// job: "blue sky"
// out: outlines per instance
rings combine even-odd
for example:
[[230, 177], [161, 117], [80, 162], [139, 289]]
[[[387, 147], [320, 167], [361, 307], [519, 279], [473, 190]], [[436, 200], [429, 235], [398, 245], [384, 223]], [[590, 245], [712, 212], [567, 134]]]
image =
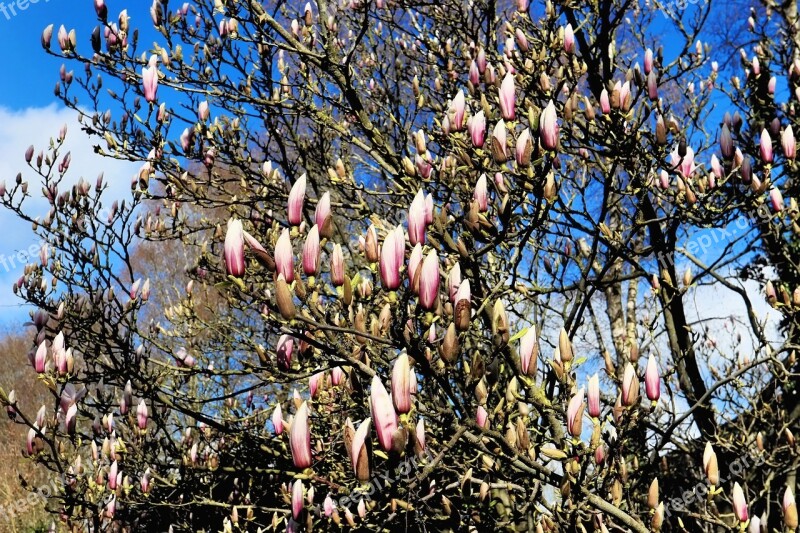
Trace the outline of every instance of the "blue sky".
[[[45, 106], [54, 101], [53, 89], [61, 62], [58, 58], [48, 56], [42, 49], [40, 43], [41, 32], [50, 23], [57, 24], [64, 23], [66, 27], [74, 26], [82, 20], [84, 29], [87, 22], [92, 23], [93, 8], [91, 1], [61, 0], [40, 0], [36, 3], [27, 3], [27, 9], [20, 10], [16, 2], [0, 1], [6, 7], [5, 12], [0, 6], [0, 44], [6, 52], [3, 59], [5, 72], [14, 74], [0, 76], [0, 105], [14, 109]], [[85, 30], [77, 35], [83, 48], [89, 48], [88, 39], [90, 34]], [[17, 15], [12, 15], [12, 4]]]
[[[41, 31], [49, 24], [76, 29], [78, 49], [86, 53], [90, 52], [89, 35], [97, 23], [92, 0], [0, 0], [0, 46], [7, 52], [3, 59], [4, 75], [0, 75], [0, 180], [12, 181], [19, 171], [34, 185], [37, 181], [25, 164], [23, 156], [26, 148], [32, 143], [39, 152], [66, 122], [69, 129], [68, 144], [74, 158], [66, 183], [74, 183], [82, 176], [92, 182], [102, 169], [118, 198], [128, 197], [130, 176], [135, 169], [117, 162], [95, 156], [90, 149], [90, 142], [80, 131], [73, 112], [63, 107], [52, 93], [63, 59], [45, 53], [40, 46]], [[21, 261], [12, 259], [22, 250], [28, 250], [38, 244], [28, 224], [22, 224], [7, 212], [0, 210], [0, 224], [4, 229], [4, 238], [0, 240], [0, 325], [23, 321], [26, 314], [20, 307], [20, 301], [11, 294], [11, 285], [22, 273]], [[139, 51], [147, 50], [149, 44], [158, 39], [149, 22], [149, 0], [109, 0], [109, 20], [116, 20], [120, 9], [127, 6], [132, 26], [140, 30]], [[47, 209], [46, 203], [40, 199], [34, 206], [44, 215]], [[68, 69], [80, 69], [79, 65], [67, 63]], [[59, 49], [54, 37], [53, 50]]]
[[[27, 167], [24, 158], [25, 149], [33, 143], [37, 152], [44, 149], [65, 123], [68, 127], [67, 146], [73, 158], [64, 186], [74, 184], [81, 176], [93, 183], [101, 169], [115, 192], [122, 198], [128, 189], [131, 170], [127, 166], [93, 155], [88, 138], [81, 132], [74, 112], [65, 108], [53, 93], [63, 59], [46, 54], [40, 44], [42, 30], [49, 24], [55, 24], [56, 31], [60, 24], [76, 29], [79, 50], [90, 52], [89, 38], [96, 21], [92, 0], [42, 0], [25, 2], [0, 0], [0, 48], [6, 51], [3, 60], [4, 71], [0, 78], [0, 179], [11, 183], [19, 171], [30, 183], [33, 194], [40, 189], [37, 178]], [[38, 241], [28, 224], [21, 223], [9, 212], [0, 209], [0, 225], [3, 229], [3, 238], [0, 242], [0, 326], [18, 323], [27, 319], [27, 310], [12, 293], [11, 286], [21, 275], [26, 254], [37, 249]], [[144, 28], [150, 2], [137, 1], [124, 3], [136, 6], [128, 14]], [[47, 203], [37, 199], [28, 206], [32, 212], [43, 215], [47, 212]], [[116, 18], [119, 11], [112, 7], [110, 17]], [[68, 69], [81, 68], [77, 65], [67, 64]], [[59, 50], [54, 37], [53, 50]]]

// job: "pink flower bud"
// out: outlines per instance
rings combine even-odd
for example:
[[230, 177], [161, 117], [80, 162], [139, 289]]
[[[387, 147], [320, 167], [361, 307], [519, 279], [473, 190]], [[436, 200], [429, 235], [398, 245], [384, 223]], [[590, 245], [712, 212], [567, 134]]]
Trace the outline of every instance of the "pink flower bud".
[[[43, 404], [37, 413], [35, 423], [36, 428], [46, 428], [47, 424], [47, 407]], [[110, 434], [113, 430], [113, 414], [109, 414], [108, 416], [104, 417], [104, 420], [108, 421], [106, 428]]]
[[290, 446], [295, 467], [301, 469], [309, 468], [312, 464], [310, 432], [308, 416], [308, 403], [304, 401], [298, 410], [293, 420], [290, 435]]
[[55, 366], [58, 373], [63, 376], [69, 373], [71, 365], [74, 362], [71, 348], [66, 350], [62, 348], [58, 350], [53, 350], [53, 357]]
[[341, 384], [344, 378], [344, 372], [342, 367], [337, 366], [332, 370], [331, 379], [333, 386], [337, 386]]
[[295, 339], [287, 334], [282, 334], [278, 341], [276, 349], [276, 359], [278, 367], [285, 371], [290, 370], [293, 357]]
[[[366, 418], [361, 423], [355, 433], [351, 444], [350, 457], [355, 475], [358, 477], [360, 473], [368, 472], [368, 465], [363, 463], [363, 461], [368, 461], [365, 451], [367, 444], [367, 440], [371, 423], [371, 418]], [[350, 420], [348, 419], [346, 424], [351, 425]], [[362, 462], [361, 466], [358, 462]]]
[[529, 376], [536, 375], [538, 355], [538, 338], [537, 331], [535, 326], [531, 326], [524, 335], [520, 338], [520, 365], [522, 373]]
[[516, 96], [515, 91], [515, 82], [514, 77], [509, 71], [504, 78], [499, 91], [499, 101], [502, 117], [506, 120], [515, 120], [515, 100]]
[[774, 286], [771, 280], [768, 280], [765, 287], [765, 294], [767, 299], [770, 304], [774, 304], [777, 300], [777, 294], [775, 290]]
[[278, 403], [273, 411], [271, 418], [271, 423], [272, 421], [274, 431], [276, 435], [281, 435], [284, 429], [284, 425], [282, 415], [282, 409], [280, 403]]
[[658, 85], [656, 76], [655, 72], [651, 72], [647, 77], [647, 84], [648, 96], [652, 102], [658, 100]]
[[116, 495], [113, 495], [106, 505], [105, 514], [108, 519], [112, 519], [115, 515], [116, 507]]
[[148, 494], [150, 490], [151, 486], [151, 473], [149, 468], [147, 468], [142, 476], [140, 481], [140, 485], [141, 489], [144, 494]]
[[576, 438], [580, 436], [582, 428], [582, 422], [581, 418], [585, 407], [584, 400], [584, 390], [582, 387], [569, 402], [567, 412], [567, 426], [570, 434]]
[[26, 450], [29, 455], [32, 455], [34, 452], [34, 442], [37, 434], [36, 429], [30, 428], [27, 435], [26, 440]]
[[242, 222], [237, 219], [229, 219], [224, 245], [224, 258], [228, 275], [236, 277], [242, 277], [245, 272], [244, 245], [244, 235]]
[[719, 470], [716, 455], [710, 442], [707, 442], [704, 450], [703, 459], [703, 467], [709, 482], [713, 487], [719, 483]]
[[325, 192], [317, 205], [315, 212], [315, 224], [319, 227], [320, 235], [323, 237], [330, 238], [332, 234], [331, 207], [330, 192]]
[[782, 508], [784, 516], [784, 523], [787, 529], [794, 531], [798, 528], [798, 513], [794, 495], [790, 486], [787, 486], [782, 501]]
[[427, 226], [433, 222], [434, 214], [434, 201], [433, 197], [431, 193], [430, 193], [425, 196], [425, 200], [424, 204], [425, 206], [425, 222]]
[[417, 274], [417, 271], [423, 260], [423, 250], [421, 244], [417, 243], [414, 247], [410, 256], [407, 270], [410, 287], [415, 294], [419, 294], [419, 286], [418, 279], [415, 284], [415, 278]]
[[420, 189], [415, 196], [409, 208], [408, 219], [408, 230], [409, 240], [412, 245], [421, 244], [425, 243], [426, 220], [425, 207], [425, 193]]
[[245, 243], [252, 249], [267, 255], [266, 249], [251, 235], [244, 230], [243, 235]]
[[303, 494], [303, 485], [302, 480], [298, 479], [294, 482], [293, 486], [291, 502], [292, 506], [292, 515], [295, 520], [299, 520], [304, 507]]
[[321, 381], [324, 381], [324, 372], [319, 372], [312, 375], [309, 379], [309, 393], [312, 398], [316, 398], [319, 388]]
[[734, 150], [732, 134], [731, 135], [730, 129], [727, 124], [723, 124], [720, 133], [720, 146], [721, 152], [724, 158], [730, 160], [734, 155]]
[[774, 95], [776, 87], [776, 78], [777, 77], [773, 76], [769, 79], [768, 84], [768, 92], [770, 95]]
[[468, 128], [473, 146], [477, 148], [483, 147], [485, 141], [486, 131], [486, 123], [485, 116], [483, 111], [480, 111], [468, 120]]
[[307, 175], [303, 174], [293, 185], [289, 194], [287, 211], [289, 224], [296, 226], [301, 224], [303, 213], [303, 207], [306, 190]]
[[484, 79], [487, 84], [492, 85], [496, 83], [497, 78], [495, 69], [493, 65], [487, 62], [487, 68], [484, 73]]
[[378, 262], [380, 254], [378, 242], [377, 232], [374, 225], [370, 224], [364, 239], [363, 247], [366, 258], [370, 263]]
[[452, 113], [451, 128], [454, 131], [459, 131], [463, 129], [464, 125], [465, 111], [466, 107], [465, 100], [465, 96], [463, 90], [459, 90], [455, 97], [453, 98], [450, 109]]
[[294, 271], [293, 252], [288, 228], [284, 229], [277, 241], [275, 246], [274, 257], [277, 274], [282, 274], [287, 283], [291, 283], [294, 279]]
[[762, 161], [766, 164], [769, 164], [773, 162], [773, 156], [772, 141], [770, 136], [767, 130], [763, 128], [760, 138], [760, 153]]
[[611, 109], [608, 91], [604, 88], [601, 92], [600, 101], [601, 111], [605, 116], [611, 113]]
[[524, 32], [518, 27], [515, 32], [515, 36], [517, 44], [521, 52], [528, 52], [529, 48], [529, 43], [527, 38]]
[[188, 153], [190, 149], [194, 142], [194, 131], [186, 127], [181, 135], [179, 140], [180, 140], [181, 147], [184, 153]]
[[333, 500], [330, 495], [327, 495], [324, 501], [323, 506], [323, 512], [326, 517], [331, 517], [336, 507]]
[[49, 24], [43, 31], [41, 37], [41, 44], [43, 48], [49, 50], [51, 46], [52, 37], [54, 26], [53, 24]]
[[720, 162], [716, 155], [712, 153], [711, 161], [710, 163], [712, 171], [714, 175], [717, 179], [721, 179], [723, 176], [723, 170]]
[[631, 102], [630, 82], [627, 81], [619, 87], [619, 101], [620, 109], [627, 112], [630, 108]]
[[335, 286], [342, 286], [345, 282], [345, 274], [343, 253], [341, 245], [338, 243], [334, 243], [333, 250], [331, 257], [331, 277], [332, 281]]
[[480, 74], [484, 73], [488, 65], [485, 51], [482, 47], [478, 49], [476, 60], [475, 59]]
[[507, 136], [506, 125], [504, 121], [500, 120], [493, 129], [492, 134], [492, 148], [495, 160], [503, 164], [508, 158]]
[[737, 481], [733, 488], [732, 500], [733, 504], [734, 512], [739, 521], [743, 523], [748, 521], [749, 516], [748, 511], [747, 503], [741, 487]]
[[639, 381], [634, 368], [630, 362], [628, 362], [625, 367], [622, 382], [622, 398], [621, 396], [622, 405], [627, 406], [632, 406], [637, 402], [639, 390]]
[[672, 163], [684, 179], [689, 178], [696, 169], [697, 168], [694, 162], [694, 150], [690, 147], [686, 147], [686, 153], [682, 158], [678, 152], [677, 146], [674, 151], [670, 154]]
[[[399, 237], [396, 230], [388, 233], [381, 248], [379, 269], [382, 282], [385, 288], [389, 290], [396, 290], [400, 285], [400, 269], [403, 259], [404, 238], [401, 227]], [[400, 245], [398, 247], [398, 241], [400, 241]]]
[[573, 29], [571, 24], [567, 24], [564, 29], [564, 51], [569, 54], [574, 53], [575, 49], [575, 38]]
[[128, 380], [124, 388], [123, 394], [120, 403], [120, 414], [124, 415], [127, 414], [129, 407], [132, 403], [132, 386], [130, 380]]
[[396, 358], [393, 368], [391, 380], [392, 397], [396, 411], [401, 414], [408, 413], [411, 409], [411, 397], [409, 383], [410, 371], [409, 357], [404, 351]]
[[436, 250], [433, 250], [428, 253], [423, 262], [421, 269], [419, 285], [420, 303], [424, 309], [430, 310], [435, 307], [438, 296], [439, 284], [440, 280], [439, 273], [439, 262]]
[[781, 138], [781, 142], [784, 155], [787, 159], [795, 159], [796, 155], [796, 143], [791, 124], [782, 132]]
[[149, 298], [151, 289], [150, 284], [150, 280], [151, 279], [147, 278], [142, 286], [141, 295], [141, 299], [144, 303], [145, 302], [150, 299]]
[[57, 35], [57, 39], [62, 52], [66, 52], [71, 50], [70, 42], [68, 33], [64, 25], [61, 25], [58, 31]]
[[201, 121], [205, 121], [209, 119], [210, 113], [209, 102], [205, 100], [198, 105], [198, 119]]
[[477, 409], [476, 418], [476, 422], [479, 427], [483, 428], [487, 428], [488, 418], [488, 414], [483, 405], [479, 405]]
[[530, 133], [530, 131], [527, 127], [518, 138], [515, 147], [515, 160], [519, 166], [528, 166], [531, 160], [531, 156], [533, 148]]
[[115, 459], [114, 460], [111, 465], [108, 474], [108, 485], [109, 489], [114, 490], [117, 488], [118, 463]]
[[392, 438], [397, 428], [397, 417], [393, 407], [391, 399], [379, 377], [375, 375], [372, 381], [370, 398], [372, 418], [377, 432], [379, 442], [384, 451], [390, 451], [392, 448]]
[[34, 367], [35, 371], [40, 374], [45, 372], [46, 369], [47, 353], [46, 341], [42, 341], [36, 350], [35, 355], [33, 359]]
[[645, 52], [644, 59], [644, 73], [648, 76], [653, 69], [653, 51], [648, 47]]
[[780, 190], [776, 187], [772, 187], [769, 194], [771, 206], [774, 212], [779, 212], [783, 210], [784, 206], [784, 202], [782, 194]]
[[558, 144], [559, 129], [557, 121], [557, 117], [555, 107], [551, 99], [540, 117], [540, 136], [543, 148], [547, 150], [555, 150]]
[[420, 453], [425, 451], [426, 444], [425, 429], [424, 420], [420, 418], [416, 425], [415, 430], [415, 436], [418, 449]]
[[149, 415], [147, 406], [144, 400], [145, 399], [141, 399], [137, 407], [137, 423], [140, 430], [145, 430], [147, 426], [148, 416]]
[[461, 270], [460, 263], [456, 262], [451, 269], [448, 275], [447, 281], [449, 298], [450, 302], [455, 302], [455, 297], [461, 283], [462, 276], [461, 275]]
[[430, 156], [422, 157], [419, 153], [415, 157], [415, 164], [420, 175], [423, 179], [427, 179], [432, 175], [433, 167], [430, 161]]
[[75, 433], [77, 417], [77, 404], [72, 404], [68, 409], [65, 416], [65, 425], [66, 431], [69, 435], [73, 435]]
[[302, 262], [304, 273], [309, 276], [315, 276], [319, 273], [320, 253], [320, 240], [318, 226], [315, 224], [308, 233], [303, 249]]
[[156, 101], [156, 95], [158, 87], [158, 80], [157, 59], [157, 55], [152, 55], [149, 62], [149, 66], [142, 69], [142, 81], [144, 97], [147, 102], [152, 103]]
[[660, 397], [660, 377], [658, 367], [652, 354], [651, 354], [648, 361], [645, 373], [645, 388], [647, 397], [652, 401], [657, 401]]
[[661, 170], [659, 174], [659, 187], [663, 189], [668, 189], [670, 186], [670, 182], [669, 175], [665, 170]]
[[589, 379], [588, 386], [588, 399], [589, 415], [594, 418], [599, 417], [601, 412], [600, 400], [599, 379], [598, 375], [596, 373]]
[[473, 195], [473, 199], [477, 201], [480, 212], [486, 212], [488, 209], [488, 195], [487, 178], [485, 174], [481, 174], [476, 184], [475, 189]]
[[470, 62], [470, 66], [468, 78], [470, 82], [473, 86], [477, 86], [480, 81], [480, 72], [477, 64], [474, 60]]

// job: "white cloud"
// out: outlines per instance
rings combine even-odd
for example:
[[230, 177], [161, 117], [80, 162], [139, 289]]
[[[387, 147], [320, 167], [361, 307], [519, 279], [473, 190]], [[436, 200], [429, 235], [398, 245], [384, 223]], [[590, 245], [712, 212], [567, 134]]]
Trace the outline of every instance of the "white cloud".
[[[61, 156], [71, 151], [71, 163], [62, 185], [62, 191], [70, 187], [82, 177], [93, 185], [98, 175], [103, 172], [110, 189], [104, 196], [108, 205], [112, 198], [126, 199], [130, 194], [130, 178], [136, 168], [131, 164], [100, 156], [94, 153], [92, 145], [97, 143], [97, 139], [90, 139], [80, 128], [75, 111], [53, 105], [49, 106], [16, 110], [0, 107], [0, 180], [4, 180], [10, 188], [19, 172], [29, 184], [29, 192], [32, 196], [25, 204], [27, 212], [36, 216], [44, 217], [49, 209], [48, 203], [42, 196], [41, 178], [25, 163], [25, 151], [30, 145], [34, 146], [36, 155], [41, 149], [47, 153], [51, 140], [57, 136], [61, 127], [66, 123], [68, 132]], [[0, 207], [0, 225], [3, 229], [0, 241], [0, 323], [17, 323], [27, 318], [29, 309], [21, 305], [22, 301], [12, 294], [12, 284], [22, 275], [23, 267], [19, 261], [20, 253], [38, 246], [38, 240], [30, 225], [21, 221], [7, 209]]]
[[[698, 287], [691, 296], [690, 320], [715, 323], [716, 328], [711, 328], [711, 334], [716, 329], [720, 335], [732, 336], [736, 332], [742, 332], [742, 344], [737, 348], [753, 350], [753, 340], [750, 336], [750, 320], [748, 316], [746, 303], [741, 296], [719, 283]], [[781, 313], [773, 308], [767, 303], [763, 289], [755, 280], [742, 281], [728, 278], [728, 281], [744, 289], [751, 305], [756, 319], [763, 328], [766, 339], [772, 343], [779, 343], [783, 340], [779, 330], [779, 324], [782, 317]], [[723, 335], [722, 330], [728, 333]]]

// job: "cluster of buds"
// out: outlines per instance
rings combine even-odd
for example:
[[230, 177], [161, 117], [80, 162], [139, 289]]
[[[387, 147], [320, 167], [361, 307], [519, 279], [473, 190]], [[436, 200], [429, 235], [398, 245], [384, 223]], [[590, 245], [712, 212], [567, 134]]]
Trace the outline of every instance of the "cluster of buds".
[[72, 374], [74, 369], [74, 357], [72, 348], [65, 348], [65, 340], [63, 332], [59, 332], [53, 340], [48, 351], [46, 340], [41, 340], [37, 348], [29, 353], [30, 360], [33, 367], [38, 374], [43, 374], [48, 372], [48, 368], [53, 370], [60, 376], [66, 376]]
[[[409, 434], [413, 435], [413, 442], [415, 453], [420, 454], [425, 450], [425, 425], [421, 418], [413, 426], [408, 415], [413, 409], [413, 399], [417, 388], [416, 376], [407, 354], [402, 353], [395, 359], [391, 379], [391, 396], [379, 376], [375, 375], [371, 383], [369, 401], [371, 416], [360, 423], [357, 429], [349, 418], [345, 421], [344, 436], [344, 443], [348, 456], [351, 460], [354, 475], [359, 482], [369, 481], [372, 443], [370, 431], [374, 426], [378, 444], [383, 451], [402, 455], [408, 442]], [[289, 446], [295, 467], [301, 470], [311, 468], [313, 464], [313, 455], [311, 442], [310, 407], [309, 401], [304, 401], [295, 395], [295, 405], [299, 404], [294, 416], [289, 419]], [[272, 413], [272, 423], [275, 434], [279, 436], [283, 433], [286, 423], [283, 419], [281, 406], [279, 403]], [[312, 398], [317, 395], [312, 391]]]
[[777, 289], [771, 280], [768, 280], [764, 287], [764, 291], [767, 302], [774, 308], [782, 308], [792, 310], [800, 309], [800, 287], [796, 287], [791, 294], [783, 284], [780, 284]]

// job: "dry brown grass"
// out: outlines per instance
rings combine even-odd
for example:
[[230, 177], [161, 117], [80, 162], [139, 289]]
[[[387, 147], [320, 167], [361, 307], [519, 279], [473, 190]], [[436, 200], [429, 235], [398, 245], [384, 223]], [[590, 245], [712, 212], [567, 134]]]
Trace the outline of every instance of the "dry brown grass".
[[[0, 413], [0, 478], [0, 533], [15, 533], [41, 531], [51, 520], [51, 516], [46, 513], [41, 498], [33, 496], [29, 490], [23, 488], [21, 478], [27, 482], [29, 489], [38, 487], [46, 483], [46, 475], [30, 461], [22, 456], [27, 430], [26, 426], [9, 421], [4, 409]], [[0, 353], [3, 363], [0, 367], [0, 385], [7, 394], [15, 388], [20, 407], [29, 416], [35, 416], [37, 410], [44, 400], [49, 397], [49, 393], [38, 380], [28, 361], [27, 355], [34, 333], [19, 327], [0, 332]]]

